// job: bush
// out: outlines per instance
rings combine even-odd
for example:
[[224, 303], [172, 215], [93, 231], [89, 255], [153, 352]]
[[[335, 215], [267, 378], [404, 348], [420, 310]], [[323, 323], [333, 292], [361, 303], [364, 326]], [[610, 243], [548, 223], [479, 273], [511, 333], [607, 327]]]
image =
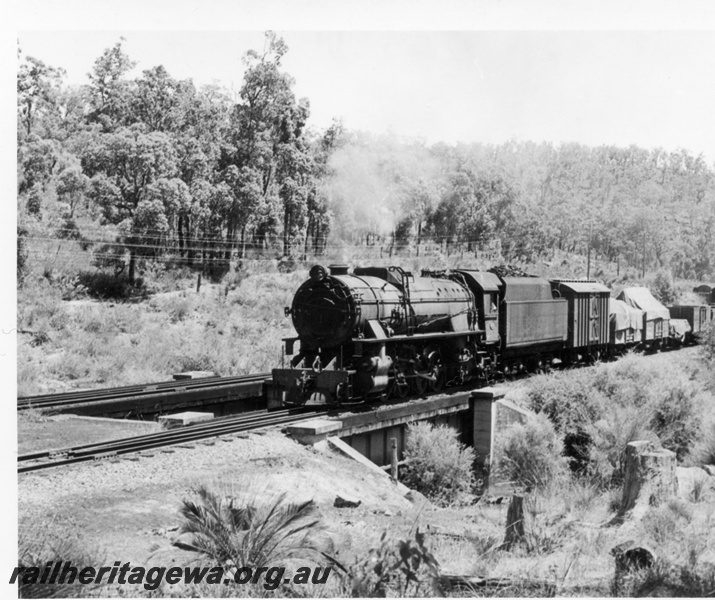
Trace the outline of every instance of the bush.
[[145, 292], [143, 282], [140, 278], [131, 283], [127, 277], [117, 276], [101, 271], [96, 272], [82, 271], [78, 274], [77, 283], [83, 287], [89, 296], [104, 300], [120, 300], [127, 299], [136, 295], [140, 295]]
[[662, 446], [676, 453], [678, 460], [682, 460], [697, 437], [700, 429], [700, 412], [697, 408], [695, 388], [688, 382], [673, 381], [668, 383], [661, 383], [661, 388], [657, 390], [656, 395], [651, 405], [652, 413], [650, 424], [653, 431], [657, 434]]
[[395, 542], [386, 540], [386, 532], [382, 534], [379, 547], [371, 549], [365, 557], [359, 560], [349, 569], [340, 574], [344, 596], [361, 598], [376, 597], [431, 597], [443, 595], [439, 578], [439, 564], [434, 556], [425, 545], [424, 535], [417, 530], [413, 540], [399, 540]]
[[670, 274], [660, 270], [656, 275], [653, 287], [653, 294], [656, 299], [666, 306], [674, 304], [676, 299], [676, 291]]
[[592, 373], [584, 369], [538, 376], [530, 382], [529, 397], [530, 409], [537, 413], [544, 413], [555, 426], [557, 431], [565, 436], [579, 437], [583, 432], [586, 424], [591, 422], [600, 416], [601, 405], [598, 400], [598, 391], [595, 387]]
[[699, 439], [695, 441], [691, 448], [689, 458], [689, 462], [696, 465], [715, 465], [715, 420], [703, 427]]
[[437, 503], [446, 505], [455, 501], [461, 493], [471, 492], [475, 484], [473, 465], [475, 458], [474, 450], [466, 447], [458, 441], [458, 433], [453, 429], [443, 425], [434, 426], [426, 422], [419, 422], [409, 426], [406, 439], [405, 452], [406, 465], [402, 479], [406, 485], [415, 489]]
[[681, 529], [680, 516], [667, 505], [663, 505], [652, 509], [643, 517], [642, 522], [643, 529], [648, 537], [654, 542], [657, 548], [671, 541], [676, 534]]
[[714, 320], [707, 324], [705, 331], [701, 333], [700, 340], [702, 352], [707, 361], [715, 361], [715, 320]]
[[516, 483], [529, 489], [546, 486], [553, 478], [565, 473], [567, 462], [563, 454], [563, 443], [557, 434], [552, 423], [542, 413], [528, 419], [525, 424], [515, 424], [509, 427], [497, 442], [495, 463], [492, 468], [494, 475], [500, 479]]
[[17, 225], [17, 284], [21, 286], [27, 273], [27, 262], [29, 253], [27, 247], [27, 242], [28, 230], [24, 227]]
[[656, 560], [655, 564], [650, 568], [637, 571], [622, 588], [619, 595], [626, 597], [707, 597], [712, 596], [715, 589], [715, 566], [709, 564], [677, 565], [664, 560]]
[[266, 503], [254, 498], [234, 498], [221, 496], [201, 486], [197, 491], [199, 502], [184, 500], [179, 511], [184, 520], [180, 529], [181, 534], [191, 534], [193, 550], [223, 566], [238, 565], [251, 568], [284, 566], [287, 560], [293, 559], [319, 564], [333, 551], [332, 540], [326, 534], [326, 529], [318, 516], [318, 509], [312, 500], [298, 503], [287, 502], [285, 493], [276, 496]]
[[638, 440], [646, 440], [655, 442], [659, 439], [649, 428], [647, 421], [644, 417], [642, 409], [631, 405], [624, 405], [609, 402], [609, 406], [600, 419], [586, 426], [586, 430], [590, 443], [587, 451], [587, 462], [584, 472], [590, 480], [602, 487], [620, 484], [624, 476], [625, 462], [625, 452], [628, 443]]

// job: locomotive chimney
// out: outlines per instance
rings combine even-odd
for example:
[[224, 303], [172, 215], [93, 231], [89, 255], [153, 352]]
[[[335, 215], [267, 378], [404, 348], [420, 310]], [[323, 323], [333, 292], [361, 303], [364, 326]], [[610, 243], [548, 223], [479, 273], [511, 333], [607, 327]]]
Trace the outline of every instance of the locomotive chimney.
[[331, 276], [332, 275], [348, 275], [348, 266], [344, 264], [333, 264], [329, 266]]
[[326, 277], [327, 273], [324, 267], [320, 265], [315, 265], [310, 269], [309, 273], [309, 277], [314, 281], [320, 281]]

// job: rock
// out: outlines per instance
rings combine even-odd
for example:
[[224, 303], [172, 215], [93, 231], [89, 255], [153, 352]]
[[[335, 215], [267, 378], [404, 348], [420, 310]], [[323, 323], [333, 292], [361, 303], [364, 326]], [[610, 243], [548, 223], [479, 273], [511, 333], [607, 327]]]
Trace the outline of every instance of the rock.
[[413, 503], [429, 503], [429, 501], [424, 495], [419, 492], [415, 490], [409, 490], [405, 495], [406, 499]]
[[198, 548], [194, 545], [194, 541], [193, 534], [189, 533], [184, 533], [175, 538], [171, 543], [173, 546], [183, 550], [192, 551], [198, 551]]
[[356, 508], [361, 505], [361, 501], [353, 498], [348, 497], [344, 497], [337, 495], [334, 502], [334, 507], [339, 508]]

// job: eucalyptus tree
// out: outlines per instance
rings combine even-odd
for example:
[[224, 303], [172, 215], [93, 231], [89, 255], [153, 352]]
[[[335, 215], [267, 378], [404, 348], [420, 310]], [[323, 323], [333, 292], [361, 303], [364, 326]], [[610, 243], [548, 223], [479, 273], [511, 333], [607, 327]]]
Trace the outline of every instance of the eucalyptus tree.
[[[234, 209], [230, 211], [228, 230], [235, 243], [238, 233], [245, 241], [245, 232], [253, 220], [258, 229], [272, 222], [282, 222], [284, 254], [290, 253], [292, 239], [300, 228], [305, 213], [308, 195], [306, 191], [310, 160], [303, 134], [309, 111], [307, 100], [297, 101], [292, 91], [293, 78], [281, 70], [281, 61], [288, 49], [284, 41], [272, 32], [267, 32], [265, 46], [262, 53], [250, 49], [243, 58], [246, 68], [238, 102], [231, 113], [229, 130], [221, 161], [223, 177], [232, 190]], [[257, 183], [262, 205], [261, 223], [256, 223], [256, 209], [259, 202], [255, 195]]]
[[120, 128], [116, 131], [90, 137], [82, 156], [82, 163], [85, 173], [90, 176], [89, 195], [101, 207], [103, 222], [120, 226], [120, 243], [126, 246], [129, 254], [129, 280], [134, 281], [136, 256], [154, 251], [164, 235], [169, 231], [169, 217], [179, 209], [183, 198], [186, 194], [185, 186], [178, 179], [177, 156], [171, 140], [164, 132], [149, 132], [141, 125]]
[[27, 136], [32, 134], [39, 118], [55, 109], [57, 98], [60, 93], [62, 82], [66, 72], [62, 69], [49, 66], [42, 61], [28, 55], [23, 62], [19, 65], [17, 79], [17, 95], [18, 117], [21, 127], [17, 128]]
[[124, 37], [112, 47], [107, 48], [95, 62], [92, 70], [88, 75], [90, 81], [89, 90], [89, 100], [91, 108], [88, 118], [92, 122], [99, 123], [105, 132], [109, 132], [132, 121], [130, 117], [131, 105], [131, 83], [125, 79], [125, 75], [136, 66], [136, 62], [131, 60], [123, 48]]

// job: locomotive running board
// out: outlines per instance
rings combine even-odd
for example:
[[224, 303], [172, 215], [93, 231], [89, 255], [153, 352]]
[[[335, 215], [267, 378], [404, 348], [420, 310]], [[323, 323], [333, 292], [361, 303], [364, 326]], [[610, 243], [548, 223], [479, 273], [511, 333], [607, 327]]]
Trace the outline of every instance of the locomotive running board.
[[351, 340], [354, 343], [370, 344], [383, 343], [391, 341], [413, 341], [423, 339], [439, 339], [459, 337], [470, 336], [484, 334], [485, 330], [472, 330], [474, 331], [462, 332], [439, 332], [420, 334], [419, 333], [411, 335], [401, 335], [384, 338], [355, 338]]

